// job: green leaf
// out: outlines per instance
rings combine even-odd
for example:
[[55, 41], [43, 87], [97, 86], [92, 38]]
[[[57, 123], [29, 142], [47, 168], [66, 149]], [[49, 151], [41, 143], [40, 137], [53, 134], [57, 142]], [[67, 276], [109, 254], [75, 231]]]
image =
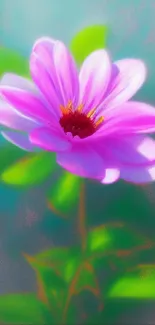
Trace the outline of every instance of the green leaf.
[[90, 254], [94, 252], [103, 252], [103, 251], [111, 246], [112, 246], [112, 238], [107, 228], [106, 228], [104, 224], [103, 226], [97, 227], [88, 233], [87, 238], [87, 250], [88, 254]]
[[98, 286], [97, 279], [93, 266], [89, 263], [87, 262], [83, 262], [85, 263], [81, 264], [81, 267], [79, 267], [79, 275], [80, 276], [76, 277], [76, 283], [74, 287], [74, 294], [79, 294], [81, 291], [86, 290], [90, 291], [91, 292], [95, 295], [98, 296], [99, 294], [99, 290]]
[[88, 232], [87, 239], [87, 254], [91, 257], [96, 256], [98, 256], [93, 254], [99, 254], [100, 257], [102, 253], [108, 256], [108, 252], [111, 254], [118, 256], [128, 256], [129, 253], [130, 255], [131, 250], [142, 245], [146, 244], [146, 239], [140, 236], [134, 232], [125, 225], [118, 223], [114, 224], [105, 224], [98, 227]]
[[61, 212], [66, 213], [75, 205], [78, 199], [80, 190], [81, 179], [78, 177], [67, 172], [64, 172], [63, 174], [57, 182], [49, 191], [48, 196], [48, 200], [49, 204], [52, 204], [56, 210]]
[[93, 268], [91, 264], [83, 259], [83, 255], [81, 254], [81, 250], [75, 247], [69, 249], [65, 248], [54, 248], [41, 253], [35, 256], [35, 264], [38, 263], [38, 265], [43, 264], [49, 267], [50, 266], [52, 270], [62, 278], [68, 285], [72, 280], [76, 283], [74, 287], [74, 295], [85, 289], [93, 291], [97, 294], [96, 284], [96, 280]]
[[19, 160], [17, 159], [20, 159], [27, 155], [27, 153], [19, 148], [15, 146], [8, 144], [6, 144], [0, 148], [0, 175], [3, 172], [13, 164]]
[[[95, 268], [101, 270], [102, 268], [107, 271], [109, 275], [109, 269], [115, 270], [110, 281], [115, 281], [116, 277], [120, 276], [120, 272], [124, 272], [126, 269], [134, 267], [138, 263], [140, 254], [141, 251], [146, 249], [148, 250], [149, 244], [147, 240], [139, 235], [135, 231], [120, 223], [110, 223], [96, 228], [88, 232], [87, 239], [87, 248], [86, 252], [89, 260]], [[109, 288], [109, 282], [106, 282], [105, 286]], [[119, 272], [119, 274], [116, 273]]]
[[38, 154], [32, 154], [25, 158], [19, 161], [4, 171], [1, 176], [2, 181], [3, 181], [8, 184], [15, 185], [26, 186], [35, 185], [45, 180], [56, 166], [55, 159], [54, 155], [46, 152], [42, 152]]
[[49, 262], [58, 263], [64, 261], [65, 261], [68, 256], [68, 248], [63, 247], [61, 248], [57, 247], [59, 248], [55, 247], [57, 248], [52, 248], [41, 252], [35, 255], [35, 259], [37, 259], [39, 261], [43, 261], [49, 263]]
[[108, 296], [110, 298], [137, 298], [142, 299], [146, 298], [151, 299], [155, 299], [155, 289], [154, 291], [155, 283], [155, 268], [150, 267], [146, 265], [145, 267], [141, 267], [140, 269], [140, 273], [138, 274], [127, 274], [125, 275], [116, 282], [109, 291]]
[[[81, 251], [74, 247], [70, 249], [64, 248], [55, 248], [45, 251], [34, 256], [29, 256], [25, 254], [26, 259], [34, 269], [36, 273], [38, 288], [38, 295], [42, 301], [49, 304], [52, 311], [55, 310], [57, 314], [58, 323], [63, 315], [63, 310], [67, 300], [69, 296], [73, 296], [78, 294], [84, 290], [91, 291], [94, 295], [99, 296], [99, 289], [96, 277], [93, 266], [88, 262], [84, 258], [84, 257], [81, 253]], [[71, 319], [74, 315], [70, 315]]]
[[30, 264], [32, 268], [36, 271], [36, 274], [38, 274], [46, 288], [55, 290], [60, 289], [62, 289], [65, 285], [65, 283], [62, 278], [61, 275], [58, 270], [54, 268], [54, 264], [52, 261], [48, 260], [40, 259], [35, 256], [29, 256], [26, 254], [24, 255], [26, 259]]
[[37, 324], [44, 324], [44, 320], [42, 318], [44, 312], [44, 308], [45, 308], [42, 303], [38, 300], [37, 300], [33, 294], [13, 294], [9, 295], [4, 295], [0, 296], [0, 323], [4, 322], [6, 324], [27, 325], [32, 324], [36, 325]]
[[16, 73], [20, 75], [25, 76], [29, 75], [28, 60], [12, 50], [1, 47], [0, 50], [0, 63], [1, 61], [0, 68], [0, 76], [7, 72], [11, 72]]
[[110, 227], [110, 225], [107, 229], [112, 240], [113, 244], [113, 248], [116, 250], [122, 251], [125, 250], [130, 250], [141, 245], [145, 243], [146, 239], [141, 236], [134, 231], [134, 229], [130, 229], [127, 225], [121, 224], [119, 226], [119, 224], [115, 226], [117, 227]]
[[[52, 312], [55, 317], [55, 321], [59, 323], [59, 321], [61, 318], [61, 313], [63, 309], [66, 299], [67, 285], [62, 276], [61, 272], [63, 272], [63, 268], [64, 264], [56, 256], [54, 251], [53, 258], [55, 257], [54, 261], [52, 261], [50, 251], [46, 251], [45, 253], [37, 254], [36, 256], [32, 256], [24, 255], [26, 259], [34, 270], [36, 274], [37, 282], [37, 291], [41, 301], [43, 301], [46, 305], [50, 306]], [[61, 251], [60, 249], [60, 256], [62, 256]], [[64, 254], [65, 256], [65, 251]]]
[[90, 252], [102, 252], [106, 249], [107, 250], [113, 250], [113, 252], [121, 255], [121, 252], [126, 251], [126, 253], [132, 249], [133, 249], [145, 243], [146, 243], [146, 239], [138, 234], [133, 230], [129, 228], [128, 227], [127, 225], [119, 223], [115, 223], [117, 224], [106, 224], [99, 227], [91, 231], [88, 235], [88, 248]]
[[[75, 282], [74, 290], [74, 294], [78, 293], [85, 289], [89, 290], [96, 294], [98, 293], [96, 286], [97, 285], [94, 270], [90, 263], [86, 262], [83, 258], [81, 251], [75, 248], [68, 249], [58, 248], [50, 250], [35, 256], [35, 258], [38, 264], [45, 263], [48, 267], [50, 266], [53, 271], [62, 278], [68, 285], [71, 281]], [[48, 283], [48, 288], [50, 285]]]
[[38, 254], [34, 257], [38, 264], [42, 263], [48, 266], [49, 264], [51, 268], [57, 275], [58, 273], [60, 277], [62, 277], [65, 282], [69, 283], [72, 279], [81, 261], [81, 251], [73, 247], [73, 248], [70, 249], [66, 248], [53, 248]]
[[71, 256], [68, 260], [68, 261], [65, 266], [64, 269], [63, 275], [65, 280], [67, 283], [71, 282], [71, 281], [73, 278], [75, 274], [79, 267], [81, 261], [81, 257], [80, 255], [74, 256], [75, 255]]
[[107, 36], [107, 26], [103, 25], [95, 25], [93, 26], [89, 26], [85, 28], [75, 35], [71, 42], [70, 47], [75, 59], [78, 64], [81, 64], [88, 55], [92, 52], [98, 49], [101, 49], [105, 47]]

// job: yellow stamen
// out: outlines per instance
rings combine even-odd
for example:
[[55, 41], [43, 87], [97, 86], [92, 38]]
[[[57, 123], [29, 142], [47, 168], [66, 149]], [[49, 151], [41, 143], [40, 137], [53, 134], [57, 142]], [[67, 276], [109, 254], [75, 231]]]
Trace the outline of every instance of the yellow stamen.
[[68, 113], [68, 109], [62, 105], [60, 105], [60, 109], [62, 113], [63, 114], [67, 114]]
[[95, 123], [95, 127], [97, 127], [104, 121], [104, 117], [102, 116], [100, 117], [99, 117], [97, 121]]
[[60, 109], [62, 113], [63, 114], [65, 114], [63, 115], [70, 113], [68, 112], [72, 111], [73, 107], [72, 101], [70, 100], [65, 108], [63, 105], [60, 105]]
[[83, 104], [80, 104], [77, 108], [78, 113], [79, 112], [82, 112], [83, 106]]
[[70, 99], [67, 105], [67, 108], [69, 111], [73, 109], [73, 104], [71, 100]]
[[89, 117], [90, 118], [91, 116], [92, 118], [95, 112], [96, 112], [96, 108], [95, 108], [91, 110], [90, 110], [88, 114], [87, 113], [87, 117]]
[[[73, 112], [73, 104], [71, 100], [69, 100], [67, 105], [66, 107], [62, 105], [60, 105], [60, 109], [63, 115], [66, 115], [70, 113], [71, 112]], [[90, 110], [86, 116], [89, 118], [94, 118], [94, 114], [96, 113], [96, 108], [92, 108], [94, 109]], [[104, 117], [102, 116], [97, 119], [97, 120], [94, 124], [94, 125], [96, 128], [104, 121]], [[84, 105], [82, 104], [81, 104], [77, 107], [76, 111], [79, 111], [77, 112], [82, 113], [82, 110]]]

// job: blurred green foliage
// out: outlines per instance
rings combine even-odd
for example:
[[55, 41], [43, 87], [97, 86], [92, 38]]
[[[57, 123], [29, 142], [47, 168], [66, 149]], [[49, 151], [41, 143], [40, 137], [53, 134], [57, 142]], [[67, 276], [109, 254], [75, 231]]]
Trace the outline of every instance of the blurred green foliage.
[[55, 167], [55, 161], [53, 155], [45, 152], [40, 152], [42, 153], [34, 154], [28, 154], [30, 155], [19, 160], [14, 164], [7, 168], [1, 175], [1, 180], [7, 184], [14, 185], [26, 186], [35, 185], [39, 183], [40, 183], [46, 179]]
[[[139, 234], [135, 237], [126, 224], [115, 224], [104, 224], [98, 227], [88, 230], [85, 237], [81, 237], [81, 245], [68, 247], [55, 247], [32, 256], [28, 255], [24, 253], [24, 257], [33, 269], [36, 275], [37, 287], [36, 294], [13, 294], [0, 297], [0, 321], [9, 324], [27, 324], [31, 321], [31, 324], [54, 324], [52, 323], [64, 324], [68, 323], [74, 324], [76, 320], [80, 321], [81, 314], [79, 314], [77, 306], [74, 302], [74, 297], [85, 292], [90, 292], [95, 298], [97, 302], [98, 308], [94, 318], [95, 324], [99, 324], [99, 318], [104, 322], [108, 318], [106, 305], [109, 311], [109, 319], [113, 320], [110, 311], [114, 303], [117, 304], [117, 298], [132, 299], [154, 299], [155, 268], [154, 265], [140, 265], [139, 254], [142, 250], [149, 252], [148, 239], [143, 237], [139, 241]], [[122, 310], [120, 307], [114, 314], [113, 321], [121, 314]], [[98, 272], [104, 272], [107, 271], [107, 275], [100, 280], [98, 277]], [[121, 243], [121, 233], [128, 234], [126, 241]], [[134, 257], [134, 264], [131, 268], [130, 260], [136, 255], [136, 260]], [[89, 319], [88, 315], [83, 323], [87, 323]], [[84, 248], [82, 244], [83, 240], [87, 241]], [[117, 245], [119, 239], [120, 243]]]
[[11, 72], [24, 76], [28, 76], [29, 74], [28, 60], [17, 53], [11, 50], [12, 49], [7, 49], [3, 47], [0, 47], [0, 76], [7, 72]]
[[49, 190], [47, 198], [48, 200], [49, 205], [54, 205], [55, 209], [60, 212], [64, 214], [68, 213], [76, 203], [78, 201], [80, 189], [80, 185], [83, 181], [78, 177], [67, 172], [63, 172], [62, 176], [59, 178], [54, 187], [53, 184]]
[[19, 294], [17, 295], [14, 294], [10, 295], [0, 296], [0, 320], [6, 324], [15, 324], [19, 325], [23, 324], [27, 325], [32, 324], [43, 324], [42, 322], [42, 318], [46, 319], [46, 315], [45, 315], [47, 312], [45, 307], [39, 299], [33, 294], [24, 294], [26, 295]]
[[99, 49], [103, 49], [106, 45], [108, 30], [107, 26], [103, 25], [95, 25], [93, 26], [89, 26], [83, 29], [75, 35], [70, 44], [71, 51], [77, 63], [80, 65], [89, 54], [94, 51]]
[[109, 297], [112, 298], [137, 298], [142, 299], [146, 298], [151, 299], [155, 299], [155, 265], [141, 265], [137, 268], [135, 273], [134, 269], [131, 274], [126, 274], [117, 281], [116, 282], [112, 287], [109, 292]]

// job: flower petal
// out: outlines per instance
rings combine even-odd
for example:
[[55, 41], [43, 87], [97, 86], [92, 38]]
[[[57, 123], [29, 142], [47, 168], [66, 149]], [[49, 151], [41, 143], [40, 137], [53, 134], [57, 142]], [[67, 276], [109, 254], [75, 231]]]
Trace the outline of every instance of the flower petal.
[[102, 179], [103, 178], [105, 173], [104, 168], [104, 162], [102, 158], [95, 151], [90, 148], [86, 146], [78, 147], [78, 146], [74, 148], [69, 152], [58, 153], [57, 156], [57, 163], [65, 169], [74, 174], [78, 175], [82, 177], [91, 178], [98, 178]]
[[53, 56], [56, 72], [61, 93], [61, 95], [63, 99], [62, 105], [66, 106], [70, 100], [75, 108], [78, 103], [79, 93], [79, 84], [77, 68], [73, 58], [65, 45], [61, 42], [57, 41], [54, 46], [53, 52]]
[[103, 179], [101, 181], [102, 184], [111, 184], [115, 182], [119, 179], [120, 175], [120, 169], [118, 168], [106, 168], [105, 171], [105, 175]]
[[[19, 113], [16, 109], [12, 107], [4, 101], [0, 100], [0, 124], [1, 124], [9, 128], [11, 128], [17, 130], [24, 131], [28, 132], [39, 125], [35, 120], [25, 116]], [[6, 73], [6, 75], [5, 73], [1, 79], [0, 84], [0, 85], [5, 86], [11, 86], [26, 90], [37, 93], [37, 90], [34, 84], [29, 80], [13, 73]]]
[[61, 135], [57, 130], [45, 128], [37, 128], [31, 132], [29, 137], [31, 142], [36, 146], [48, 151], [57, 151], [55, 152], [61, 151], [65, 151], [70, 149], [71, 148], [71, 144], [67, 139], [67, 137]]
[[38, 121], [45, 122], [46, 124], [53, 123], [51, 113], [48, 111], [39, 97], [32, 93], [21, 89], [10, 87], [4, 86], [0, 86], [0, 93], [2, 96], [4, 100], [5, 100], [11, 105], [22, 114], [26, 115], [26, 116], [34, 118]]
[[4, 74], [0, 82], [0, 85], [7, 86], [9, 86], [17, 88], [22, 89], [33, 92], [34, 93], [36, 92], [37, 94], [37, 89], [33, 82], [27, 79], [17, 75], [13, 73], [7, 73], [5, 74]]
[[51, 107], [51, 109], [57, 118], [60, 116], [60, 105], [62, 101], [61, 96], [61, 94], [57, 88], [57, 78], [55, 70], [55, 67], [53, 59], [53, 48], [56, 41], [52, 39], [48, 38], [39, 38], [35, 43], [33, 47], [30, 59], [30, 69], [32, 78], [42, 93], [49, 103]]
[[111, 62], [107, 52], [104, 50], [97, 50], [88, 56], [84, 62], [81, 68], [79, 76], [80, 84], [80, 104], [84, 104], [84, 108], [83, 111], [87, 113], [88, 112], [92, 109], [95, 108], [103, 101], [105, 94], [107, 88], [110, 80], [111, 74]]
[[129, 181], [137, 183], [149, 182], [155, 179], [155, 169], [152, 167], [155, 166], [155, 141], [148, 137], [141, 135], [135, 135], [129, 136], [122, 137], [106, 138], [101, 141], [97, 141], [95, 147], [98, 153], [104, 158], [105, 162], [105, 166], [108, 165], [105, 169], [105, 176], [100, 183], [109, 184], [116, 181], [120, 178]]
[[57, 80], [55, 75], [54, 64], [53, 67], [53, 71], [47, 71], [45, 67], [41, 60], [37, 57], [35, 53], [32, 53], [30, 60], [30, 64], [31, 74], [32, 78], [49, 104], [51, 112], [52, 112], [57, 120], [59, 119], [61, 114], [60, 107], [61, 101], [62, 103], [61, 95], [56, 87], [57, 87]]
[[53, 49], [54, 45], [56, 42], [56, 40], [48, 37], [41, 37], [35, 42], [33, 47], [32, 50], [32, 54], [35, 54], [39, 59], [42, 63], [43, 64], [46, 66], [47, 70], [52, 70], [53, 68], [53, 59], [52, 61], [53, 53]]
[[119, 72], [113, 77], [113, 81], [110, 88], [110, 92], [107, 96], [105, 100], [102, 104], [102, 108], [107, 109], [112, 109], [124, 103], [130, 99], [140, 88], [143, 84], [146, 78], [146, 69], [145, 65], [141, 60], [133, 59], [124, 59], [118, 61], [114, 63]]
[[23, 134], [18, 132], [12, 131], [2, 131], [1, 133], [4, 138], [8, 141], [22, 149], [26, 151], [30, 151], [31, 152], [36, 151], [36, 150], [33, 144], [29, 141], [28, 136], [27, 134]]
[[155, 141], [149, 137], [148, 137], [141, 135], [134, 135], [136, 136], [131, 136], [120, 138], [113, 138], [106, 139], [106, 145], [111, 152], [117, 162], [123, 166], [134, 166], [136, 165], [141, 167], [142, 166], [147, 166], [153, 163], [154, 162], [155, 164]]
[[130, 102], [125, 103], [119, 107], [115, 108], [115, 110], [107, 112], [104, 113], [105, 120], [101, 128], [96, 132], [96, 136], [101, 135], [120, 134], [139, 133], [151, 133], [155, 131], [155, 108], [148, 104], [147, 104], [140, 102], [128, 101]]
[[30, 131], [34, 128], [38, 127], [40, 125], [36, 121], [30, 118], [26, 117], [21, 114], [8, 104], [5, 102], [1, 100], [0, 101], [0, 124], [9, 128], [21, 131], [29, 132]]
[[126, 166], [122, 167], [121, 172], [121, 173], [120, 177], [126, 181], [131, 182], [137, 184], [143, 183], [147, 183], [155, 181], [155, 165], [151, 166], [145, 167], [132, 167]]
[[64, 44], [58, 41], [54, 41], [47, 38], [43, 39], [38, 40], [36, 44], [33, 49], [30, 61], [30, 66], [31, 74], [33, 79], [52, 107], [57, 117], [61, 116], [60, 115], [60, 105], [66, 106], [70, 100], [76, 105], [78, 97], [78, 87], [79, 89], [78, 77], [75, 64], [73, 59]]

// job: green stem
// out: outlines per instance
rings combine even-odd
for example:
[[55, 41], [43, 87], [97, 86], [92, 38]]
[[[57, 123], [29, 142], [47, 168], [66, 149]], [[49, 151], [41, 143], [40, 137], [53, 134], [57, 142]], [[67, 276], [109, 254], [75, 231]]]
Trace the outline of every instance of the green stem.
[[[85, 218], [86, 214], [85, 203], [85, 185], [83, 181], [81, 184], [79, 198], [78, 220], [79, 222], [79, 231], [81, 238], [81, 243], [82, 251], [85, 251], [86, 247], [86, 237], [87, 231], [86, 233]], [[80, 264], [69, 286], [68, 293], [66, 301], [63, 312], [62, 319], [62, 323], [65, 324], [66, 324], [66, 319], [70, 303], [73, 295], [74, 295], [76, 284], [80, 275], [81, 269], [83, 268], [83, 264], [84, 263]]]
[[81, 238], [81, 242], [82, 250], [84, 251], [86, 248], [86, 234], [87, 234], [85, 222], [86, 211], [85, 206], [85, 185], [83, 181], [80, 188], [79, 206], [78, 221], [79, 219], [79, 231]]

